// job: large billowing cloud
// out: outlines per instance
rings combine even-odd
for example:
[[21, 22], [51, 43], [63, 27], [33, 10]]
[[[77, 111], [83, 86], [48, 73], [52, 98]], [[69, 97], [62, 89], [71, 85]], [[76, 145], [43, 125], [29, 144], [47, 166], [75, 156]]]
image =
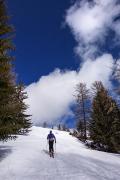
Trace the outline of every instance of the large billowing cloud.
[[89, 88], [93, 82], [97, 80], [103, 82], [105, 86], [110, 87], [111, 85], [110, 78], [112, 71], [113, 64], [114, 60], [111, 54], [105, 54], [99, 53], [101, 50], [100, 46], [105, 44], [106, 39], [109, 35], [109, 31], [113, 32], [115, 36], [111, 36], [112, 40], [118, 40], [120, 36], [120, 23], [119, 19], [120, 11], [120, 5], [117, 0], [77, 0], [66, 12], [65, 22], [70, 28], [77, 42], [76, 52], [80, 55], [83, 61], [80, 66], [79, 71], [62, 71], [58, 69], [54, 70], [53, 72], [46, 76], [42, 76], [38, 82], [33, 83], [26, 88], [28, 94], [28, 98], [26, 102], [30, 107], [28, 111], [29, 114], [32, 114], [32, 120], [34, 124], [41, 124], [44, 122], [53, 123], [62, 119], [65, 117], [72, 116], [72, 113], [70, 107], [74, 100], [73, 95], [75, 91], [75, 87], [78, 82], [86, 82]]
[[113, 59], [111, 55], [107, 54], [105, 54], [94, 61], [90, 60], [86, 61], [81, 68], [82, 69], [78, 72], [74, 71], [67, 71], [63, 72], [58, 69], [46, 76], [41, 77], [39, 81], [28, 86], [26, 89], [29, 98], [27, 99], [26, 103], [30, 105], [30, 108], [28, 109], [28, 113], [33, 115], [32, 116], [32, 120], [34, 124], [41, 124], [44, 122], [53, 123], [56, 121], [58, 121], [67, 116], [72, 116], [72, 113], [70, 109], [70, 105], [73, 103], [74, 99], [75, 87], [78, 82], [86, 82], [88, 86], [89, 87], [90, 87], [92, 82], [96, 80], [102, 80], [105, 85], [109, 86], [109, 78], [112, 70], [111, 69], [113, 63]]
[[99, 47], [100, 44], [103, 44], [109, 34], [109, 31], [116, 34], [114, 35], [116, 36], [120, 35], [120, 23], [119, 19], [120, 13], [120, 4], [118, 4], [119, 0], [95, 0], [91, 1], [85, 0], [77, 0], [76, 3], [67, 10], [66, 21], [66, 22], [70, 27], [78, 43], [76, 50], [79, 55], [85, 58], [89, 58], [90, 56], [94, 57], [93, 55], [100, 50]]

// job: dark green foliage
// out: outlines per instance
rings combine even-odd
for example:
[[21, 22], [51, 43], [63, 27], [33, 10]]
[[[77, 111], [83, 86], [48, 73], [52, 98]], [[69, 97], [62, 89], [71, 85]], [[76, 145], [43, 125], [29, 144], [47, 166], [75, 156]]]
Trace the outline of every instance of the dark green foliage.
[[29, 127], [30, 127], [30, 123], [28, 117], [29, 116], [25, 114], [27, 107], [24, 103], [24, 98], [25, 100], [26, 96], [24, 92], [24, 87], [21, 85], [16, 86], [15, 79], [15, 75], [13, 71], [13, 64], [12, 66], [13, 57], [10, 56], [10, 51], [14, 49], [14, 46], [12, 45], [11, 38], [11, 34], [13, 31], [13, 27], [9, 25], [9, 18], [7, 15], [6, 9], [5, 2], [4, 0], [0, 0], [0, 140], [5, 140], [15, 138], [17, 134], [24, 133], [22, 132], [26, 133], [27, 132]]
[[93, 140], [101, 149], [106, 150], [112, 152], [116, 152], [120, 150], [120, 110], [117, 104], [113, 98], [109, 96], [108, 91], [106, 90], [101, 82], [95, 82], [93, 86], [94, 86], [95, 94], [93, 101], [92, 108], [93, 108], [92, 113], [90, 127], [90, 135]]
[[14, 120], [16, 120], [16, 127], [19, 128], [15, 130], [17, 130], [19, 134], [24, 134], [28, 132], [30, 130], [27, 130], [31, 127], [30, 118], [29, 120], [30, 116], [31, 115], [27, 115], [26, 112], [27, 108], [28, 108], [24, 101], [27, 97], [27, 95], [25, 91], [24, 92], [24, 88], [23, 84], [19, 84], [18, 86], [17, 84], [15, 97], [14, 101], [14, 105], [12, 106], [16, 109], [13, 109], [13, 112], [15, 112]]

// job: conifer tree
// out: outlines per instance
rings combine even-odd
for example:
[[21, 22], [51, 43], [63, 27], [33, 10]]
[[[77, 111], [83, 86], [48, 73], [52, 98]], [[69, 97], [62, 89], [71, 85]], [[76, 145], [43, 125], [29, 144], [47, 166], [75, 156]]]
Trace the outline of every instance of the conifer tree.
[[14, 97], [15, 97], [13, 102], [14, 104], [15, 109], [13, 110], [15, 113], [14, 120], [16, 120], [16, 127], [18, 128], [17, 130], [19, 134], [24, 134], [28, 132], [29, 132], [29, 128], [31, 127], [30, 116], [31, 115], [27, 115], [26, 112], [26, 111], [28, 107], [25, 103], [24, 101], [28, 98], [27, 95], [26, 91], [25, 93], [25, 88], [23, 84], [21, 83], [17, 85], [16, 88], [16, 92]]
[[6, 10], [5, 0], [0, 0], [0, 140], [6, 140], [11, 138], [11, 139], [16, 137], [16, 134], [22, 133], [24, 128], [24, 133], [27, 132], [29, 127], [30, 127], [30, 123], [28, 117], [29, 116], [25, 114], [25, 111], [27, 107], [24, 103], [24, 100], [26, 97], [23, 91], [23, 86], [19, 85], [19, 86], [16, 85], [15, 80], [15, 74], [13, 71], [13, 57], [11, 57], [10, 53], [14, 48], [11, 38], [13, 32], [13, 28], [9, 23], [9, 17]]
[[43, 128], [46, 128], [47, 127], [47, 123], [45, 122], [43, 122]]
[[108, 91], [106, 90], [101, 82], [95, 82], [93, 85], [95, 91], [95, 95], [93, 100], [92, 109], [92, 113], [90, 127], [90, 135], [93, 140], [100, 148], [111, 152], [118, 151], [120, 150], [120, 111], [118, 106], [114, 99], [111, 97], [109, 95]]
[[62, 130], [65, 131], [66, 131], [67, 128], [66, 127], [65, 122], [62, 126]]
[[78, 85], [77, 83], [76, 90], [76, 96], [75, 94], [76, 100], [76, 107], [75, 114], [77, 122], [77, 128], [78, 130], [81, 134], [81, 138], [84, 140], [86, 140], [87, 136], [87, 122], [89, 118], [90, 109], [89, 106], [89, 90], [87, 88], [85, 83], [79, 83]]
[[61, 124], [58, 125], [58, 130], [61, 130]]

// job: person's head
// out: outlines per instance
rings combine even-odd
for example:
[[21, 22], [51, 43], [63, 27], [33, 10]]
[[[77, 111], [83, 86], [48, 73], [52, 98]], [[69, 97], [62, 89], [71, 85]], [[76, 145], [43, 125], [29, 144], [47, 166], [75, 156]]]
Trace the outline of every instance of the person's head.
[[52, 134], [52, 130], [50, 130], [50, 134]]

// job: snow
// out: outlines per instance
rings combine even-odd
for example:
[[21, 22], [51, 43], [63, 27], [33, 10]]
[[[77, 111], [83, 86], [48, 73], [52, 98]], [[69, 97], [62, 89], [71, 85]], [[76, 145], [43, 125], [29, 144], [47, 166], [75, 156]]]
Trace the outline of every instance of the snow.
[[108, 153], [89, 149], [83, 144], [74, 137], [70, 136], [68, 132], [59, 131], [54, 129], [53, 131], [57, 139], [57, 142], [55, 150], [55, 158], [50, 158], [48, 154], [48, 147], [46, 139], [47, 134], [49, 133], [49, 129], [38, 127], [32, 127], [32, 131], [30, 132], [28, 136], [19, 136], [16, 141], [9, 141], [5, 143], [0, 142], [0, 180], [120, 180], [120, 155], [116, 154]]

